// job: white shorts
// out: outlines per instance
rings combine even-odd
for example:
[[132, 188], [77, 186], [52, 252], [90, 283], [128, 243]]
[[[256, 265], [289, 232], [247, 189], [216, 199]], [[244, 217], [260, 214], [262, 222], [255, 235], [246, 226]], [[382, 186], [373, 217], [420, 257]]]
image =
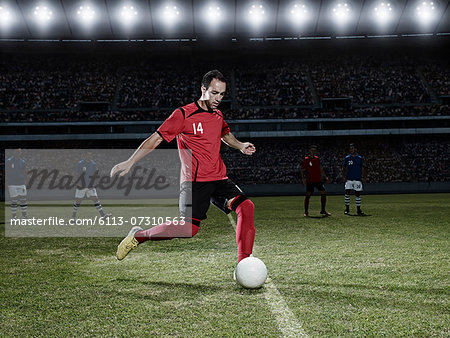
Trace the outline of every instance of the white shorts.
[[27, 194], [27, 190], [25, 185], [9, 185], [8, 187], [10, 198], [14, 198], [18, 196], [26, 196]]
[[359, 191], [363, 191], [363, 186], [361, 181], [351, 180], [347, 180], [345, 184], [345, 190], [352, 190]]
[[97, 196], [97, 193], [95, 188], [86, 188], [82, 189], [76, 189], [75, 198], [79, 199], [95, 197]]

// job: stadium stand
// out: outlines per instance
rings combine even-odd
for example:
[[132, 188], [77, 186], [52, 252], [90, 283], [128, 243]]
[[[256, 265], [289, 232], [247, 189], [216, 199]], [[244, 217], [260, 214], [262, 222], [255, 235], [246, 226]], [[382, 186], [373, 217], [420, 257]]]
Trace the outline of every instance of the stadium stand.
[[[373, 54], [341, 53], [331, 59], [312, 55], [292, 55], [281, 60], [275, 55], [257, 56], [244, 53], [233, 56], [222, 56], [220, 62], [212, 63], [200, 58], [172, 55], [167, 58], [137, 54], [81, 55], [66, 53], [59, 55], [18, 53], [12, 58], [6, 54], [0, 55], [0, 116], [2, 123], [20, 122], [11, 127], [12, 132], [4, 133], [6, 140], [12, 139], [21, 122], [101, 122], [106, 129], [109, 121], [162, 121], [177, 107], [198, 98], [201, 75], [209, 69], [220, 68], [229, 80], [227, 96], [221, 107], [226, 119], [241, 127], [246, 120], [283, 119], [334, 119], [340, 129], [385, 128], [386, 118], [399, 117], [432, 117], [424, 119], [397, 119], [390, 123], [391, 128], [398, 128], [402, 124], [412, 129], [422, 125], [429, 129], [447, 127], [450, 106], [441, 98], [450, 94], [448, 61], [436, 52], [411, 58], [411, 53]], [[247, 157], [224, 146], [223, 155], [231, 178], [242, 184], [300, 184], [299, 165], [310, 143], [317, 143], [322, 164], [333, 183], [342, 184], [340, 169], [349, 141], [357, 141], [370, 169], [368, 183], [423, 182], [450, 182], [450, 151], [448, 135], [439, 135], [440, 131], [433, 131], [427, 136], [358, 136], [353, 139], [327, 136], [327, 132], [334, 130], [334, 124], [329, 129], [316, 127], [325, 137], [299, 137], [249, 138], [259, 149], [254, 156]], [[51, 148], [135, 148], [141, 140], [121, 139], [111, 141], [100, 137], [94, 140], [79, 140], [51, 141]], [[48, 148], [47, 134], [54, 132], [49, 126], [49, 132], [36, 133], [41, 141], [29, 143], [8, 141], [4, 148], [28, 147]], [[326, 107], [320, 101], [324, 98], [343, 98], [351, 98], [350, 107]], [[107, 102], [110, 108], [104, 111], [79, 109], [82, 102]], [[131, 126], [127, 123], [128, 134], [149, 132], [147, 124]], [[360, 118], [373, 118], [375, 122], [361, 122]], [[126, 128], [117, 123], [112, 132]], [[61, 134], [74, 127], [70, 127], [56, 131]]]
[[[347, 139], [329, 139], [315, 139], [253, 140], [258, 150], [252, 157], [243, 157], [237, 152], [225, 148], [223, 155], [230, 177], [244, 184], [264, 184], [301, 183], [300, 168], [301, 161], [308, 153], [308, 148], [311, 142], [319, 146], [318, 154], [325, 171], [333, 183], [342, 183], [341, 172], [341, 166], [344, 158], [347, 154], [347, 147], [351, 140]], [[430, 137], [425, 142], [419, 137], [406, 138], [402, 139], [392, 138], [388, 141], [384, 138], [360, 138], [359, 153], [364, 156], [367, 165], [369, 169], [368, 183], [395, 182], [446, 182], [450, 180], [450, 149], [443, 138], [437, 137]]]
[[[93, 121], [162, 120], [175, 108], [198, 97], [200, 76], [208, 68], [220, 68], [229, 80], [227, 105], [221, 105], [227, 119], [238, 119], [344, 117], [372, 117], [449, 115], [448, 106], [439, 101], [440, 96], [449, 95], [449, 81], [448, 62], [439, 55], [421, 58], [395, 53], [388, 55], [381, 53], [368, 56], [340, 54], [331, 59], [322, 57], [290, 56], [280, 61], [276, 54], [257, 58], [247, 55], [224, 57], [219, 64], [205, 64], [202, 60], [149, 58], [145, 55], [134, 55], [131, 59], [122, 55], [73, 55], [69, 53], [56, 56], [19, 54], [12, 59], [5, 55], [0, 58], [0, 113], [3, 121]], [[351, 106], [337, 109], [321, 106], [322, 98], [351, 98]], [[105, 102], [109, 104], [107, 111], [81, 111], [80, 106], [82, 102]]]

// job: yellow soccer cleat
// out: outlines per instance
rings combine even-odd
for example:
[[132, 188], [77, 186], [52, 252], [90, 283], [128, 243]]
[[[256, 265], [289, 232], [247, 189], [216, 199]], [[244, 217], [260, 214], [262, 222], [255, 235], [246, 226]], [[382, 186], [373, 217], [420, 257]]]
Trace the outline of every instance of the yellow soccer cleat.
[[134, 234], [139, 231], [144, 230], [140, 227], [136, 226], [132, 228], [128, 234], [121, 242], [118, 246], [116, 254], [118, 260], [123, 260], [128, 254], [132, 249], [136, 248], [139, 244], [139, 242], [135, 239]]

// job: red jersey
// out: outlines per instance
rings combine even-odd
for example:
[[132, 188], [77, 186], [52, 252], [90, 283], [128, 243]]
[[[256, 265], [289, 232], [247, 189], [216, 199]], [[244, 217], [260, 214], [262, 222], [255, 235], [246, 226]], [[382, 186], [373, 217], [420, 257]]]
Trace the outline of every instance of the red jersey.
[[301, 169], [305, 169], [307, 173], [307, 177], [306, 179], [307, 183], [313, 183], [322, 182], [320, 167], [320, 161], [318, 157], [316, 156], [312, 157], [310, 156], [306, 156], [302, 162]]
[[[223, 115], [219, 110], [209, 111], [202, 109], [197, 102], [193, 102], [174, 111], [157, 130], [161, 137], [168, 142], [172, 141], [176, 136], [181, 159], [183, 166], [183, 174], [184, 180], [201, 182], [227, 179], [226, 168], [220, 154], [221, 138], [230, 132], [228, 125], [224, 120]], [[192, 154], [191, 160], [183, 150], [191, 150]]]

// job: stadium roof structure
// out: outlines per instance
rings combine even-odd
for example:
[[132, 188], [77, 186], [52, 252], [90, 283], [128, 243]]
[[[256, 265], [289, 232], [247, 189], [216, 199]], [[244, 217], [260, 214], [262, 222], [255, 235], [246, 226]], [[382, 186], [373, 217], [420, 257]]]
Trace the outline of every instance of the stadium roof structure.
[[261, 39], [312, 38], [358, 38], [433, 35], [450, 35], [450, 15], [449, 0], [350, 0], [346, 1], [324, 0], [278, 0], [274, 1], [246, 0], [193, 0], [187, 1], [165, 0], [0, 0], [0, 40], [23, 39], [27, 40], [42, 39], [98, 41], [102, 39], [123, 40], [135, 39], [141, 41], [180, 39], [193, 40], [223, 38], [233, 40], [242, 39]]

